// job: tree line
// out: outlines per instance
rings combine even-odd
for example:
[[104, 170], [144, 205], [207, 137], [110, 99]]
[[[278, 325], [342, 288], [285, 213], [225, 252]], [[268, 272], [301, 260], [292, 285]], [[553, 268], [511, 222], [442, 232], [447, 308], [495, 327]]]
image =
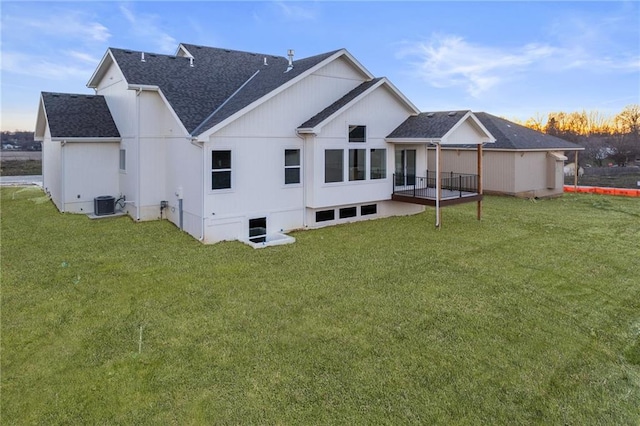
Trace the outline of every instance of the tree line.
[[539, 114], [520, 124], [535, 130], [567, 140], [583, 146], [586, 150], [579, 154], [579, 163], [601, 166], [611, 163], [620, 166], [625, 166], [640, 158], [640, 105], [634, 104], [627, 106], [619, 113], [614, 116], [607, 116], [597, 111], [566, 112], [551, 112], [546, 117]]

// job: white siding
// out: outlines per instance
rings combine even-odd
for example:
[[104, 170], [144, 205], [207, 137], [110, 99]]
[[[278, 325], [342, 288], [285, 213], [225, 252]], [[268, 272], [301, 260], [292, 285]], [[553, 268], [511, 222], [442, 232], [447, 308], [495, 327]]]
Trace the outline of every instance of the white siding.
[[44, 139], [42, 143], [43, 155], [43, 160], [42, 164], [43, 172], [43, 189], [50, 195], [52, 200], [60, 211], [64, 211], [64, 207], [62, 197], [62, 184], [61, 143], [52, 141], [48, 124], [45, 126], [45, 132]]
[[[409, 112], [385, 86], [381, 86], [323, 127], [321, 133], [315, 137], [313, 145], [313, 179], [307, 186], [308, 191], [307, 206], [311, 208], [318, 208], [355, 203], [363, 203], [390, 199], [392, 191], [392, 176], [394, 172], [394, 145], [385, 142], [384, 138], [408, 117]], [[328, 149], [344, 149], [344, 181], [337, 183], [325, 183], [324, 151]], [[367, 179], [360, 181], [348, 181], [348, 149], [367, 149]], [[387, 149], [387, 179], [368, 179], [370, 163], [369, 151], [371, 149]], [[348, 129], [348, 125], [366, 125], [366, 143], [348, 143]], [[424, 158], [424, 148], [419, 146], [418, 158]], [[418, 166], [424, 168], [424, 163]]]
[[447, 138], [447, 144], [474, 144], [482, 141], [484, 134], [476, 126], [471, 124], [471, 119], [469, 118], [459, 125]]
[[74, 143], [66, 143], [62, 148], [64, 181], [64, 211], [75, 213], [93, 213], [95, 197], [106, 195], [117, 197], [119, 188], [118, 179], [119, 143], [90, 142], [86, 143]]

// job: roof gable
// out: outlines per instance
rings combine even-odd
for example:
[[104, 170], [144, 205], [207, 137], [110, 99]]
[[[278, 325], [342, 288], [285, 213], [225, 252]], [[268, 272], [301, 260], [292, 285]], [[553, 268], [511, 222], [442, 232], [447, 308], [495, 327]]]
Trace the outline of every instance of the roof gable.
[[103, 96], [95, 95], [70, 94], [42, 92], [41, 97], [41, 102], [38, 117], [37, 134], [40, 138], [44, 136], [44, 131], [42, 124], [45, 117], [48, 124], [52, 139], [73, 138], [121, 138], [106, 102]]
[[438, 112], [424, 112], [414, 116], [410, 117], [387, 136], [387, 140], [398, 142], [402, 141], [450, 144], [455, 143], [462, 133], [471, 134], [477, 137], [478, 143], [493, 142], [494, 139], [492, 135], [474, 115], [470, 110], [463, 110], [462, 111]]

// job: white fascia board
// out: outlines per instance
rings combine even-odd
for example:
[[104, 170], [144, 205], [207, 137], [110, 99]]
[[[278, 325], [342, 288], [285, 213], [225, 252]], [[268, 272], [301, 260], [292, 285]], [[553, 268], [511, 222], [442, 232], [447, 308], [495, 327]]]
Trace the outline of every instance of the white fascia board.
[[129, 90], [144, 91], [150, 91], [157, 92], [168, 109], [170, 113], [179, 125], [185, 136], [189, 136], [189, 133], [184, 126], [184, 125], [178, 116], [175, 112], [170, 103], [166, 98], [159, 86], [155, 85], [149, 85], [129, 84], [128, 87]]
[[495, 143], [496, 139], [482, 123], [473, 112], [470, 112], [470, 117], [476, 124], [487, 136], [489, 140], [485, 143]]
[[106, 72], [108, 68], [111, 63], [116, 63], [117, 64], [112, 54], [110, 49], [107, 49], [101, 61], [89, 80], [86, 85], [89, 88], [97, 88], [100, 81]]
[[372, 79], [376, 77], [370, 72], [352, 55], [345, 49], [341, 49], [341, 50], [336, 53], [344, 52], [343, 53], [343, 55], [354, 65], [370, 79]]
[[[489, 145], [483, 147], [484, 151], [501, 152], [521, 153], [528, 152], [539, 152], [562, 151], [581, 151], [585, 149], [584, 147], [576, 148], [550, 148], [528, 149], [517, 149], [499, 148], [495, 148]], [[464, 147], [453, 145], [446, 146], [444, 144], [441, 149], [448, 150], [474, 151], [478, 148]]]
[[52, 137], [51, 140], [56, 141], [68, 143], [117, 143], [121, 142], [121, 138], [117, 137]]
[[[277, 95], [281, 93], [326, 65], [340, 57], [345, 56], [353, 58], [346, 50], [347, 49], [341, 49], [332, 55], [301, 74], [258, 99], [211, 128], [200, 134], [195, 136], [201, 141], [207, 141], [210, 135], [218, 131], [229, 124]], [[372, 75], [354, 59], [353, 60], [354, 62], [367, 76]]]
[[383, 79], [390, 88], [395, 95], [403, 102], [413, 111], [415, 115], [417, 115], [421, 112], [400, 90], [389, 80], [385, 77], [383, 77]]
[[385, 138], [385, 142], [391, 143], [410, 144], [437, 144], [441, 143], [441, 139], [425, 138]]
[[182, 52], [184, 53], [184, 57], [190, 58], [194, 58], [194, 57], [185, 46], [181, 43], [180, 43], [178, 47], [174, 56], [178, 57], [179, 55], [180, 57], [180, 52]]
[[311, 128], [311, 133], [315, 134], [317, 135], [321, 130], [323, 126], [330, 122], [336, 117], [351, 107], [374, 90], [381, 86], [384, 82], [385, 79], [382, 79], [368, 89], [357, 96], [349, 102], [337, 110], [319, 123], [315, 127]]
[[[313, 128], [311, 128], [309, 133], [317, 134], [321, 131], [322, 127], [333, 120], [337, 116], [355, 104], [382, 85], [388, 86], [392, 93], [396, 96], [417, 114], [420, 112], [386, 77], [382, 77], [378, 82], [343, 106], [325, 119]], [[299, 133], [308, 133], [303, 131], [307, 129], [301, 129]]]
[[[495, 137], [488, 131], [471, 111], [467, 111], [464, 116], [460, 118], [456, 124], [441, 138], [441, 143], [443, 146], [448, 144], [448, 139], [451, 134], [466, 121], [470, 119], [480, 130], [484, 135], [485, 139], [484, 139], [479, 142], [475, 143], [476, 145], [481, 144], [488, 143], [492, 143], [496, 141]], [[475, 144], [470, 142], [466, 144]], [[457, 142], [452, 145], [458, 144]]]

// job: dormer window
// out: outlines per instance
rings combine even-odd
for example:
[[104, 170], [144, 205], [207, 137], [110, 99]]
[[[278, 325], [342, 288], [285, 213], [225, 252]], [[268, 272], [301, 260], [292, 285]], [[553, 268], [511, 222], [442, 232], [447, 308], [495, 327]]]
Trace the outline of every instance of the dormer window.
[[362, 143], [366, 142], [366, 126], [358, 125], [349, 125], [349, 132], [348, 141], [351, 143]]

